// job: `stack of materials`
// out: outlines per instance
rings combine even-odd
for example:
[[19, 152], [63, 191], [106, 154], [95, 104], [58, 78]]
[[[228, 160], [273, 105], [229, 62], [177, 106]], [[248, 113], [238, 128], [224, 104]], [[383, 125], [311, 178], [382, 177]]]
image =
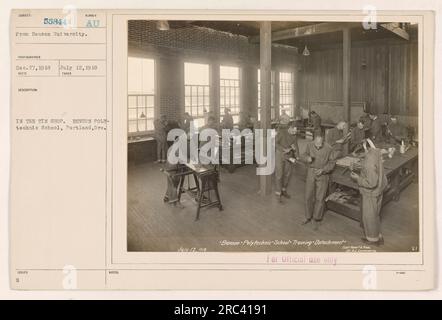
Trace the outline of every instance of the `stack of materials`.
[[356, 190], [351, 189], [345, 190], [337, 189], [336, 191], [329, 195], [326, 199], [326, 201], [334, 201], [338, 203], [346, 204], [350, 204], [355, 206], [359, 206], [360, 203], [359, 194]]
[[356, 157], [348, 156], [346, 156], [337, 160], [336, 165], [347, 168], [356, 167], [360, 167], [361, 163], [361, 159]]

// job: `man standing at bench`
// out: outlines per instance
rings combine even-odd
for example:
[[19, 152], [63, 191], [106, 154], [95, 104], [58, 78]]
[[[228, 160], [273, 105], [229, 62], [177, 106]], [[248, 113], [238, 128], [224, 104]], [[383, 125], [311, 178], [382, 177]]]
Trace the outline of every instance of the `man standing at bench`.
[[325, 200], [328, 189], [330, 174], [334, 168], [335, 164], [335, 159], [333, 155], [333, 148], [325, 142], [321, 135], [317, 135], [312, 142], [308, 143], [306, 150], [301, 159], [308, 164], [305, 194], [305, 220], [302, 224], [304, 225], [310, 223], [313, 218], [314, 230], [317, 230], [319, 225], [322, 221], [325, 208]]

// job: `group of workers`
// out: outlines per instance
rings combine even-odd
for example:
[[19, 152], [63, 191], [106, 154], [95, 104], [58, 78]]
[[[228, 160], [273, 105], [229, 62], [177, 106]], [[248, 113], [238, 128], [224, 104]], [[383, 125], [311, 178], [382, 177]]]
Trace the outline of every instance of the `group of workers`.
[[[167, 119], [166, 115], [161, 115], [161, 117], [154, 120], [154, 137], [157, 143], [157, 158], [156, 163], [166, 163], [168, 146], [167, 139], [167, 133], [171, 128], [170, 123]], [[199, 130], [210, 128], [219, 132], [223, 129], [233, 130], [235, 125], [233, 117], [230, 108], [226, 107], [220, 123], [217, 122], [213, 111], [204, 112], [205, 124]], [[240, 130], [247, 128], [254, 128], [254, 119], [241, 111], [239, 114], [239, 122], [237, 125]], [[178, 125], [178, 127], [182, 129], [188, 134], [191, 130], [191, 126], [194, 125], [194, 118], [186, 111], [182, 119]]]
[[360, 173], [351, 172], [351, 177], [358, 185], [362, 198], [362, 220], [365, 236], [362, 240], [373, 245], [382, 245], [384, 241], [380, 229], [380, 214], [383, 192], [387, 185], [387, 179], [384, 173], [381, 149], [376, 148], [374, 142], [384, 141], [394, 143], [400, 143], [407, 138], [406, 128], [398, 122], [396, 117], [392, 116], [385, 120], [374, 114], [364, 115], [351, 130], [348, 130], [348, 124], [341, 120], [336, 126], [330, 129], [324, 134], [322, 130], [320, 117], [314, 110], [310, 115], [310, 126], [313, 132], [313, 141], [308, 143], [304, 152], [300, 154], [297, 138], [297, 126], [285, 117], [281, 118], [276, 137], [276, 164], [275, 171], [276, 189], [275, 193], [282, 203], [282, 197], [290, 198], [287, 188], [289, 184], [293, 165], [296, 161], [304, 163], [307, 167], [307, 173], [305, 189], [305, 218], [302, 225], [313, 223], [313, 228], [317, 230], [323, 218], [325, 209], [325, 201], [329, 187], [330, 175], [334, 168], [337, 159], [343, 157], [347, 148], [355, 155], [362, 150], [364, 154]]
[[[312, 130], [314, 140], [308, 143], [304, 152], [300, 153], [298, 142], [298, 129], [295, 122], [283, 111], [280, 117], [276, 136], [275, 173], [276, 187], [275, 194], [282, 203], [282, 198], [291, 198], [287, 190], [292, 173], [293, 163], [300, 162], [305, 164], [307, 168], [305, 191], [305, 218], [302, 224], [306, 225], [312, 223], [316, 231], [323, 220], [325, 209], [325, 201], [329, 187], [330, 175], [336, 165], [336, 160], [344, 156], [347, 150], [354, 155], [360, 152], [364, 154], [360, 173], [351, 172], [351, 177], [358, 184], [362, 199], [362, 222], [365, 236], [362, 241], [376, 245], [384, 244], [380, 228], [380, 214], [383, 192], [387, 184], [382, 161], [382, 151], [374, 146], [374, 142], [386, 141], [392, 143], [400, 143], [407, 139], [407, 131], [394, 115], [387, 118], [374, 114], [368, 114], [361, 117], [349, 131], [348, 125], [345, 121], [341, 121], [334, 127], [327, 130], [325, 135], [322, 129], [321, 118], [314, 110], [310, 112], [309, 126]], [[165, 163], [167, 156], [167, 128], [168, 124], [165, 115], [154, 122], [158, 156], [157, 162]], [[203, 128], [211, 128], [216, 130], [225, 129], [233, 129], [234, 121], [229, 108], [225, 108], [221, 123], [217, 123], [214, 115], [208, 114]], [[183, 130], [189, 132], [193, 119], [191, 115], [186, 112], [180, 125]], [[177, 193], [167, 193], [164, 200], [176, 206], [177, 200]], [[241, 114], [242, 127], [250, 127], [252, 123], [251, 119]], [[177, 182], [170, 178], [168, 190], [176, 190]]]
[[[160, 169], [167, 175], [167, 186], [166, 193], [163, 199], [165, 203], [175, 207], [183, 207], [179, 200], [178, 190], [179, 178], [175, 173], [178, 167], [178, 164], [172, 164], [167, 161], [167, 152], [168, 148], [167, 137], [167, 132], [171, 129], [170, 124], [167, 120], [166, 116], [164, 115], [154, 121], [155, 137], [157, 144], [157, 158], [156, 163], [164, 163], [164, 166]], [[205, 125], [199, 129], [201, 130], [209, 128], [218, 131], [221, 129], [233, 129], [234, 123], [233, 117], [229, 108], [225, 108], [224, 115], [222, 121], [218, 124], [215, 117], [212, 112], [205, 112]], [[177, 126], [187, 133], [192, 131], [191, 125], [192, 127], [194, 124], [194, 118], [187, 112], [185, 112], [181, 122]]]

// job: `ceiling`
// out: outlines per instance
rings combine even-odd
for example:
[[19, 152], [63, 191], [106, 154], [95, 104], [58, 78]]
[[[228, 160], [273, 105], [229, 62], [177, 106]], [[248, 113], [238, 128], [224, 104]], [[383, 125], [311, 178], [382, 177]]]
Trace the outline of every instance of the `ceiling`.
[[[260, 21], [176, 21], [174, 22], [170, 21], [170, 24], [173, 29], [174, 23], [188, 26], [195, 26], [209, 28], [215, 30], [248, 37], [258, 36], [260, 32]], [[294, 39], [289, 39], [273, 42], [300, 48], [306, 45], [314, 49], [338, 44], [342, 43], [342, 32], [332, 32], [327, 33], [305, 36]], [[370, 30], [366, 30], [362, 27], [356, 27], [351, 29], [351, 35], [352, 41], [366, 41], [380, 39], [394, 39], [401, 40], [401, 38], [393, 33], [381, 27]], [[272, 21], [272, 32], [284, 30], [311, 25], [317, 24], [322, 22], [283, 21]], [[411, 37], [417, 36], [417, 25], [407, 25], [407, 30]], [[179, 27], [179, 25], [174, 26]]]
[[[247, 37], [258, 36], [260, 32], [260, 21], [193, 21], [188, 23], [195, 26], [204, 27], [220, 31], [231, 33], [237, 35], [242, 35]], [[317, 22], [278, 21], [277, 22], [273, 21], [272, 24], [272, 31], [276, 31], [294, 28], [304, 26], [316, 24]]]

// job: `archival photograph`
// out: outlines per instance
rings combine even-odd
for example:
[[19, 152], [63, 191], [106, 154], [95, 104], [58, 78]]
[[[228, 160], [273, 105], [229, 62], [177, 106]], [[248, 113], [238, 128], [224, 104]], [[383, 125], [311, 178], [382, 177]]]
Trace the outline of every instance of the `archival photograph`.
[[419, 252], [421, 231], [419, 211], [419, 95], [418, 23], [400, 22], [246, 21], [129, 20], [127, 49], [127, 116], [126, 121], [127, 133], [127, 252]]

